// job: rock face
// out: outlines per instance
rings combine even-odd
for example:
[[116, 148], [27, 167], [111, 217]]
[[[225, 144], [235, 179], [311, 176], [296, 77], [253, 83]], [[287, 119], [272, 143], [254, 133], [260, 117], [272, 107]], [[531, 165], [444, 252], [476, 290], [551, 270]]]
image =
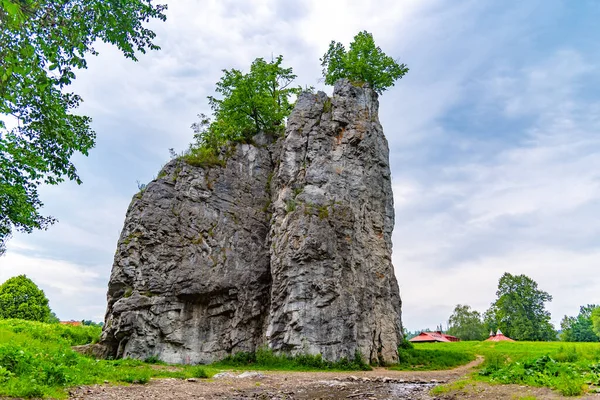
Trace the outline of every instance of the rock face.
[[167, 362], [186, 363], [210, 362], [240, 351], [252, 351], [262, 346], [290, 354], [319, 353], [326, 359], [353, 358], [358, 351], [367, 361], [384, 364], [397, 361], [397, 346], [401, 337], [401, 302], [391, 260], [391, 238], [394, 216], [387, 143], [378, 119], [378, 95], [367, 87], [356, 87], [344, 80], [337, 82], [331, 99], [321, 92], [301, 94], [289, 119], [284, 138], [275, 141], [259, 134], [254, 145], [239, 144], [229, 153], [224, 167], [205, 168], [189, 166], [179, 159], [166, 165], [157, 178], [132, 200], [119, 242], [108, 289], [108, 308], [101, 343], [112, 357], [146, 358], [154, 355]]

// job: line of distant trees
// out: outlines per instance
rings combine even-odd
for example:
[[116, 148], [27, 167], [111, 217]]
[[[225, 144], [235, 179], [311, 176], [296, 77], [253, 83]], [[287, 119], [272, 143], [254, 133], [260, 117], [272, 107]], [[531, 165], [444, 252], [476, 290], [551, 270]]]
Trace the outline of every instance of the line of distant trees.
[[447, 334], [455, 336], [463, 340], [483, 340], [488, 337], [490, 331], [495, 331], [499, 329], [507, 336], [518, 341], [549, 341], [560, 340], [568, 342], [600, 342], [600, 306], [593, 304], [581, 306], [579, 314], [573, 317], [565, 316], [561, 322], [561, 329], [558, 333], [550, 322], [550, 314], [545, 307], [545, 303], [552, 300], [552, 296], [548, 293], [539, 289], [537, 283], [525, 275], [513, 275], [506, 273], [499, 279], [497, 298], [486, 312], [482, 314], [468, 305], [458, 304], [449, 318]]

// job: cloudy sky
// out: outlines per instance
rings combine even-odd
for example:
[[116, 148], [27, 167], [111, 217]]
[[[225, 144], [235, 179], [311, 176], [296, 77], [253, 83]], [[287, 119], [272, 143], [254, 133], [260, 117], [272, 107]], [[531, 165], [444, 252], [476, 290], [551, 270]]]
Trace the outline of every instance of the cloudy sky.
[[106, 289], [117, 241], [130, 199], [137, 191], [137, 182], [148, 183], [169, 158], [169, 147], [182, 151], [193, 138], [190, 126], [200, 112], [209, 113], [206, 96], [211, 95], [223, 68], [247, 69], [254, 58], [281, 54], [298, 76], [297, 83], [332, 92], [320, 82], [320, 59], [332, 38], [347, 44], [361, 29], [371, 32], [384, 51], [410, 66], [410, 72], [380, 99], [380, 118], [389, 141], [396, 210], [393, 259], [403, 301], [403, 322], [410, 331], [445, 323], [456, 304], [468, 304], [483, 313], [495, 298], [496, 285], [502, 273], [527, 274], [555, 298], [548, 306], [556, 326], [564, 314], [575, 315], [580, 305], [600, 302], [600, 184], [600, 30], [600, 3], [594, 0], [469, 1], [465, 0], [299, 1], [169, 0], [167, 23], [152, 23], [162, 50], [143, 56], [134, 64], [106, 45], [97, 45], [101, 56], [89, 58], [89, 69], [79, 72], [73, 89], [86, 100], [80, 111], [92, 117], [98, 140], [90, 156], [74, 159], [85, 184], [65, 184], [40, 190], [46, 213], [61, 221], [47, 231], [14, 236], [0, 262], [0, 282], [24, 272], [45, 290], [53, 309], [62, 320], [104, 319]]

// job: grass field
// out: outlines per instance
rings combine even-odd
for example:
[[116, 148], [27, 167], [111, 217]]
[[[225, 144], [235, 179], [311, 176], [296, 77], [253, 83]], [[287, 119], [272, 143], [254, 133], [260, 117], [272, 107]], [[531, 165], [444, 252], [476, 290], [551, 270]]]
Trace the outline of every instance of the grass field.
[[215, 370], [209, 367], [180, 366], [176, 371], [168, 370], [163, 367], [134, 360], [96, 360], [79, 354], [71, 350], [71, 346], [95, 342], [99, 339], [101, 329], [93, 327], [75, 327], [56, 324], [48, 324], [17, 320], [0, 320], [0, 396], [23, 397], [42, 397], [63, 398], [67, 397], [66, 388], [75, 386], [107, 382], [123, 384], [148, 382], [151, 377], [165, 377], [186, 378], [193, 377], [204, 378], [213, 374]]
[[437, 352], [444, 355], [441, 359], [448, 359], [454, 354], [457, 360], [467, 354], [484, 356], [485, 360], [478, 371], [470, 379], [486, 381], [491, 383], [518, 384], [549, 387], [558, 391], [565, 396], [577, 396], [588, 390], [590, 386], [594, 387], [600, 385], [600, 343], [531, 342], [459, 342], [457, 343], [424, 343], [415, 345], [414, 351], [419, 354]]

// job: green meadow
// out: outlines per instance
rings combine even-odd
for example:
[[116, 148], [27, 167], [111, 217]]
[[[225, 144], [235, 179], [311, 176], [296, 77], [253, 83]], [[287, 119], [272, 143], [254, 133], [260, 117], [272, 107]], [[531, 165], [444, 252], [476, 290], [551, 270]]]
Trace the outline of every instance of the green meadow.
[[[320, 356], [303, 355], [292, 358], [274, 354], [268, 350], [260, 350], [255, 353], [240, 353], [208, 366], [179, 365], [171, 369], [151, 358], [145, 362], [136, 360], [96, 360], [73, 351], [71, 346], [97, 342], [100, 335], [100, 328], [91, 326], [69, 326], [8, 319], [0, 321], [0, 396], [67, 398], [69, 387], [107, 382], [113, 384], [145, 384], [152, 378], [208, 378], [222, 369], [313, 371], [365, 370], [371, 368], [359, 359], [333, 363], [322, 360]], [[389, 368], [396, 370], [436, 370], [453, 368], [474, 361], [479, 354], [485, 360], [467, 379], [500, 384], [513, 383], [526, 385], [551, 387], [564, 395], [579, 395], [600, 384], [600, 343], [528, 342], [460, 342], [456, 343], [423, 343], [399, 349], [400, 363]], [[449, 388], [441, 386], [433, 390], [441, 393]]]
[[212, 368], [193, 366], [180, 366], [176, 371], [168, 370], [161, 365], [155, 365], [135, 360], [97, 360], [82, 355], [72, 350], [71, 346], [97, 342], [100, 336], [100, 327], [72, 326], [6, 319], [0, 321], [0, 397], [4, 396], [29, 398], [34, 397], [67, 398], [69, 387], [109, 382], [116, 384], [146, 384], [151, 378], [158, 377], [188, 378], [192, 377], [205, 378], [210, 376], [215, 372]]
[[[534, 342], [459, 342], [455, 343], [427, 343], [415, 344], [414, 349], [402, 350], [400, 365], [392, 368], [409, 370], [416, 369], [440, 369], [432, 366], [438, 366], [443, 362], [449, 365], [453, 359], [460, 363], [467, 359], [472, 360], [478, 355], [484, 356], [484, 361], [469, 379], [484, 381], [495, 384], [517, 384], [552, 388], [566, 396], [575, 396], [580, 395], [600, 385], [600, 343]], [[410, 352], [417, 354], [421, 358], [411, 358]], [[439, 387], [436, 392], [444, 391], [444, 387]]]

